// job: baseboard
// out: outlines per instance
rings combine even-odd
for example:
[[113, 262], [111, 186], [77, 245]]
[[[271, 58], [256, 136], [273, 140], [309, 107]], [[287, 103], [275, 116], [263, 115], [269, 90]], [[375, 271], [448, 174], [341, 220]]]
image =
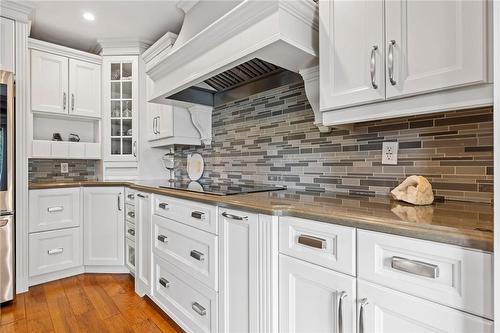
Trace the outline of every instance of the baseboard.
[[37, 276], [31, 277], [28, 279], [28, 283], [29, 287], [40, 284], [69, 277], [72, 276], [81, 274], [85, 272], [85, 267], [81, 266], [76, 267], [60, 271], [48, 273]]
[[130, 273], [128, 267], [124, 266], [97, 266], [92, 265], [88, 266], [84, 266], [84, 272], [87, 273], [104, 273], [113, 274]]

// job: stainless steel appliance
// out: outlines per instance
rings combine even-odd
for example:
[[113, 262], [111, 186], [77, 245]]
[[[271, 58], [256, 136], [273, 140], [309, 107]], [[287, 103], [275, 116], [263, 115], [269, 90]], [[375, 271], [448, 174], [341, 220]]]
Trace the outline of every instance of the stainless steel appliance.
[[14, 80], [12, 72], [0, 71], [0, 303], [14, 299], [15, 263], [15, 245], [14, 232], [15, 228], [14, 209]]
[[198, 192], [215, 195], [222, 196], [253, 193], [285, 190], [285, 187], [271, 186], [273, 185], [257, 184], [233, 183], [215, 182], [207, 183], [199, 181], [184, 182], [178, 181], [180, 182], [171, 182], [158, 185], [158, 187], [163, 188], [194, 192]]

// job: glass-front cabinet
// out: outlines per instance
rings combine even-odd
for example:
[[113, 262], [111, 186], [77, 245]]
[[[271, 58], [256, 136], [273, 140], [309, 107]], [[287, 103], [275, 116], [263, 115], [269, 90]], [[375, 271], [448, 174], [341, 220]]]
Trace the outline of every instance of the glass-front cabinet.
[[104, 104], [103, 109], [105, 124], [103, 124], [104, 134], [104, 159], [108, 161], [137, 161], [138, 104], [138, 60], [137, 56], [109, 56], [104, 58]]

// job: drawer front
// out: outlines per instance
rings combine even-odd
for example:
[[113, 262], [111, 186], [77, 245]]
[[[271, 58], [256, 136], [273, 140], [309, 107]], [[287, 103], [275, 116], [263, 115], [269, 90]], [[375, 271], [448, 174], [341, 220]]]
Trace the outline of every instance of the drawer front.
[[125, 207], [125, 214], [126, 220], [134, 224], [135, 224], [135, 207], [134, 205], [126, 204]]
[[320, 222], [290, 217], [280, 217], [279, 224], [279, 247], [281, 253], [313, 263], [341, 272], [356, 276], [356, 237], [354, 228], [341, 226]]
[[38, 232], [72, 227], [76, 227], [80, 225], [80, 187], [74, 188], [51, 189], [37, 190], [30, 190], [29, 195], [29, 209], [30, 213], [29, 224], [29, 232]]
[[153, 224], [153, 249], [154, 253], [172, 263], [191, 275], [196, 279], [213, 289], [218, 291], [217, 278], [217, 264], [218, 260], [217, 249], [217, 236], [182, 224], [165, 218], [154, 215], [152, 220]]
[[30, 277], [80, 266], [82, 265], [81, 238], [80, 227], [68, 229], [29, 234], [29, 273]]
[[137, 191], [126, 188], [125, 191], [125, 202], [128, 204], [135, 205], [135, 196], [136, 192]]
[[217, 207], [196, 202], [177, 199], [159, 195], [154, 195], [154, 214], [171, 219], [214, 234], [217, 234]]
[[217, 332], [217, 293], [184, 273], [180, 269], [155, 255], [153, 260], [154, 268], [153, 298], [158, 305], [162, 308], [187, 331], [196, 332]]
[[126, 259], [126, 265], [129, 270], [131, 273], [135, 273], [135, 264], [136, 266], [135, 259], [135, 253], [136, 255], [135, 247], [135, 243], [134, 241], [130, 239], [126, 239], [125, 243], [126, 247], [126, 251], [125, 255]]
[[438, 243], [362, 230], [358, 230], [358, 277], [393, 289], [401, 291], [491, 319], [493, 314], [493, 304], [492, 300], [493, 288], [493, 259], [491, 254]]
[[135, 241], [136, 228], [134, 224], [128, 221], [126, 223], [126, 227], [125, 234], [127, 238], [133, 241]]

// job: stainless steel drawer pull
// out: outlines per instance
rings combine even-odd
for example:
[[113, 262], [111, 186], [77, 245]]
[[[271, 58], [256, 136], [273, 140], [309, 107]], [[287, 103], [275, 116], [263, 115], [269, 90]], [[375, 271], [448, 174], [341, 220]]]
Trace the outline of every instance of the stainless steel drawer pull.
[[60, 206], [57, 206], [53, 207], [48, 207], [47, 210], [49, 213], [60, 212], [64, 210], [64, 207]]
[[135, 212], [131, 211], [130, 211], [127, 213], [129, 217], [134, 218], [135, 218]]
[[139, 197], [142, 198], [147, 198], [147, 196], [140, 193], [136, 195]]
[[135, 236], [135, 230], [133, 229], [128, 229], [127, 231], [130, 235]]
[[347, 293], [345, 291], [341, 291], [339, 295], [338, 308], [338, 321], [337, 319], [338, 325], [338, 333], [343, 333], [343, 300], [346, 296], [347, 298]]
[[128, 199], [129, 199], [133, 200], [134, 198], [134, 194], [132, 193], [127, 195]]
[[157, 237], [158, 241], [165, 243], [167, 243], [168, 238], [167, 237], [167, 236], [162, 235], [158, 235]]
[[198, 251], [194, 250], [193, 249], [190, 253], [190, 256], [199, 261], [204, 261], [204, 254]]
[[375, 78], [376, 70], [376, 51], [378, 50], [378, 46], [377, 45], [373, 45], [375, 46], [372, 46], [370, 61], [370, 69], [371, 83], [373, 88], [377, 90], [378, 86], [376, 83], [376, 76]]
[[57, 248], [49, 250], [46, 252], [50, 255], [53, 255], [61, 253], [63, 253], [63, 248]]
[[222, 214], [223, 218], [224, 217], [235, 220], [241, 221], [243, 220], [247, 220], [248, 218], [247, 216], [243, 217], [231, 214], [224, 212]]
[[160, 278], [159, 280], [160, 286], [161, 284], [164, 288], [168, 288], [170, 283], [169, 281], [164, 278]]
[[325, 249], [326, 247], [326, 240], [318, 237], [307, 235], [301, 235], [297, 237], [297, 243], [303, 245], [310, 247], [321, 249]]
[[394, 79], [394, 49], [396, 42], [395, 40], [390, 40], [389, 44], [388, 57], [388, 75], [391, 85], [396, 85], [396, 81]]
[[166, 203], [160, 203], [158, 204], [159, 208], [166, 210], [168, 209], [168, 204]]
[[359, 319], [359, 323], [358, 328], [359, 326], [358, 332], [360, 333], [364, 333], [364, 313], [365, 305], [366, 307], [369, 303], [367, 298], [364, 298], [360, 300]]
[[192, 217], [198, 219], [202, 220], [203, 218], [204, 220], [205, 213], [197, 211], [193, 211], [191, 214]]
[[391, 259], [391, 266], [393, 269], [405, 272], [416, 275], [435, 279], [435, 278], [439, 277], [439, 267], [436, 265], [414, 260], [411, 260], [403, 257], [393, 256]]
[[193, 302], [195, 303], [192, 303], [192, 309], [201, 316], [205, 316], [206, 314], [206, 309], [198, 303], [197, 302]]

